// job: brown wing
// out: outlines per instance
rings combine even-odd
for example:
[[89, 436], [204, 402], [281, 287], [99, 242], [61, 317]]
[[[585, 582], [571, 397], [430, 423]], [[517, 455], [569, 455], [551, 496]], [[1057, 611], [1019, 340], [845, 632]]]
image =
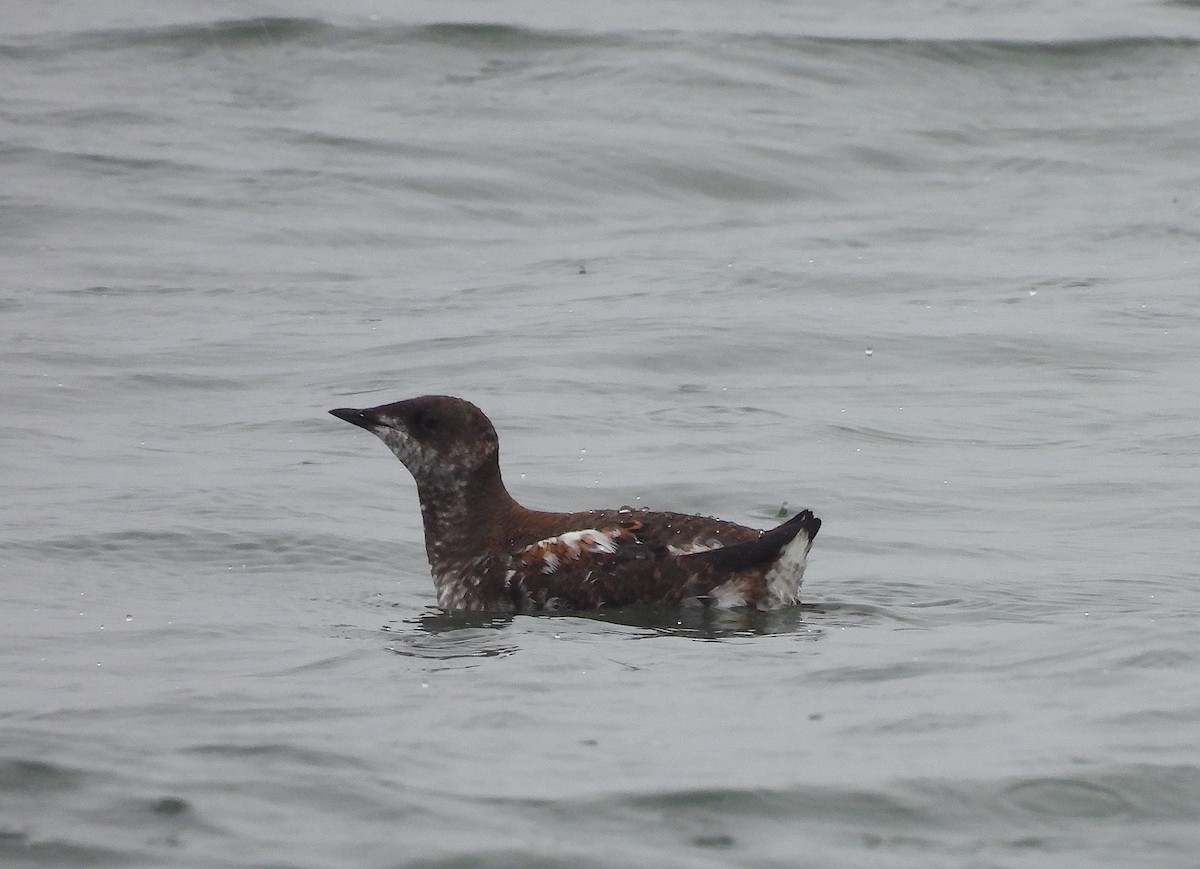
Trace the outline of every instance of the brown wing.
[[652, 511], [625, 507], [617, 510], [598, 510], [561, 514], [527, 511], [522, 517], [522, 523], [535, 531], [531, 536], [510, 540], [513, 552], [571, 530], [602, 530], [621, 529], [633, 535], [633, 539], [644, 545], [661, 548], [668, 554], [685, 554], [756, 539], [763, 533], [757, 529], [718, 519], [688, 514]]
[[804, 510], [772, 529], [763, 533], [754, 540], [714, 549], [683, 557], [690, 567], [703, 564], [710, 565], [720, 571], [733, 572], [764, 565], [774, 561], [786, 546], [803, 531], [811, 543], [823, 523], [809, 510]]
[[690, 578], [673, 565], [680, 557], [670, 556], [655, 557], [647, 553], [588, 553], [548, 572], [526, 563], [518, 562], [506, 574], [504, 587], [515, 608], [521, 610], [585, 610], [636, 603], [678, 603], [683, 597], [678, 592]]
[[[703, 517], [634, 511], [579, 514], [592, 519], [619, 519], [619, 523], [572, 531], [539, 540], [516, 551], [511, 558], [503, 587], [517, 609], [585, 609], [641, 603], [674, 605], [689, 597], [703, 598], [710, 589], [730, 579], [732, 573], [774, 557], [787, 541], [777, 542], [781, 535], [774, 530], [766, 546], [756, 546], [766, 535], [752, 528]], [[727, 551], [727, 557], [712, 557]]]
[[590, 609], [627, 602], [628, 590], [623, 590], [613, 575], [622, 564], [654, 561], [654, 551], [640, 538], [641, 523], [623, 517], [624, 521], [614, 525], [581, 528], [538, 540], [517, 550], [510, 558], [504, 582], [505, 591], [517, 609], [528, 610], [555, 609]]

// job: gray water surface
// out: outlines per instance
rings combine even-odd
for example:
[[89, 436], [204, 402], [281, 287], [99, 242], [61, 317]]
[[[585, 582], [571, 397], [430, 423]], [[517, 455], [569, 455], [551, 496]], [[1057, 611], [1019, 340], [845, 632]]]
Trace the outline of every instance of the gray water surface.
[[[0, 263], [0, 398], [6, 411], [0, 430], [0, 864], [16, 866], [1195, 866], [1200, 850], [1200, 432], [1200, 100], [1200, 11], [1194, 3], [1095, 3], [1049, 10], [1021, 4], [653, 4], [582, 9], [536, 4], [293, 5], [122, 2], [101, 9], [64, 4], [16, 9], [0, 28]], [[645, 613], [553, 617], [453, 615], [436, 610], [412, 479], [376, 440], [326, 415], [327, 407], [380, 403], [432, 391], [466, 396], [497, 423], [508, 487], [527, 505], [563, 510], [629, 504], [717, 515], [763, 528], [806, 506], [822, 517], [800, 608], [765, 615]]]

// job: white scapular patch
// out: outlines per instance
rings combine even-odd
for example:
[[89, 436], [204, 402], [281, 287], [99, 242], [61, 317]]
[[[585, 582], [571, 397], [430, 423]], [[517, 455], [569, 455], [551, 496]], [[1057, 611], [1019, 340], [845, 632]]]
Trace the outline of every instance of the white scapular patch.
[[578, 560], [584, 553], [616, 553], [617, 545], [614, 535], [597, 529], [587, 529], [569, 532], [535, 542], [521, 551], [521, 559], [528, 564], [536, 564], [540, 561], [540, 571], [544, 574], [554, 573], [565, 562]]
[[555, 538], [550, 538], [542, 543], [552, 543], [557, 540], [577, 554], [582, 551], [612, 553], [616, 552], [617, 546], [613, 538], [608, 534], [596, 529], [589, 529], [565, 533]]

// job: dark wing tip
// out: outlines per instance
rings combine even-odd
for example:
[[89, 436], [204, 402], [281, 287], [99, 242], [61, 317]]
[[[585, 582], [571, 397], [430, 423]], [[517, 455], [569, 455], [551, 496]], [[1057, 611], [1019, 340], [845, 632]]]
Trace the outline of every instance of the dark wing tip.
[[822, 524], [821, 520], [814, 515], [811, 510], [805, 509], [774, 528], [764, 532], [755, 543], [761, 544], [766, 542], [781, 549], [789, 543], [801, 532], [805, 532], [810, 540], [816, 536]]
[[736, 571], [773, 561], [785, 547], [803, 531], [811, 542], [823, 523], [809, 510], [804, 510], [778, 526], [765, 532], [758, 539], [687, 556], [681, 558], [707, 561], [713, 566], [724, 570]]
[[[813, 511], [807, 509], [802, 511], [776, 528], [769, 533], [791, 526], [795, 523], [797, 531], [805, 531], [810, 540], [816, 536], [822, 525], [822, 521], [811, 512]], [[789, 540], [796, 535], [792, 534], [788, 539]]]

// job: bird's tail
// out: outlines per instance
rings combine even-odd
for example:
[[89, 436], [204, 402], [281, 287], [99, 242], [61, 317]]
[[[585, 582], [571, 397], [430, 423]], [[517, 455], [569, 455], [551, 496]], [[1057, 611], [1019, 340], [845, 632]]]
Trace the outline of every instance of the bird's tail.
[[752, 541], [736, 544], [686, 556], [684, 558], [707, 562], [713, 567], [726, 571], [737, 571], [774, 562], [796, 562], [802, 566], [813, 541], [823, 523], [809, 510], [804, 510]]

